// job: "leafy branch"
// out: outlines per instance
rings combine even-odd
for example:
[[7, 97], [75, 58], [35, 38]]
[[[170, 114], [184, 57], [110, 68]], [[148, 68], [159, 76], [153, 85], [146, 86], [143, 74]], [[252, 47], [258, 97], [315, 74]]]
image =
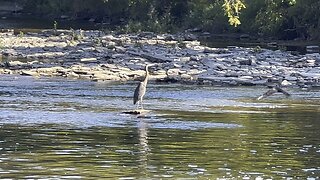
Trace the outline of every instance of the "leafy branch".
[[241, 24], [239, 16], [241, 10], [247, 7], [245, 5], [242, 1], [244, 0], [224, 0], [223, 9], [224, 7], [225, 12], [229, 19], [229, 24], [234, 26], [236, 27]]

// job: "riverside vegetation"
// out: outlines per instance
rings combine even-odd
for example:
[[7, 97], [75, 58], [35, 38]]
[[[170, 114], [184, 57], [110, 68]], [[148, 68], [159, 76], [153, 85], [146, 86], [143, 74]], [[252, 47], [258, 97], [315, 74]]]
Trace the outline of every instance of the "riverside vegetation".
[[314, 41], [319, 40], [319, 15], [320, 4], [318, 0], [270, 0], [266, 1], [238, 0], [177, 0], [173, 1], [165, 0], [81, 0], [22, 0], [18, 1], [4, 0], [0, 0], [0, 14], [1, 18], [6, 18], [12, 15], [17, 16], [27, 16], [41, 20], [48, 19], [59, 21], [76, 20], [82, 20], [89, 21], [96, 24], [98, 29], [111, 25], [116, 25], [118, 30], [122, 30], [126, 32], [139, 31], [166, 32], [176, 32], [196, 28], [204, 32], [217, 33], [246, 33], [256, 37], [289, 40], [310, 40]]

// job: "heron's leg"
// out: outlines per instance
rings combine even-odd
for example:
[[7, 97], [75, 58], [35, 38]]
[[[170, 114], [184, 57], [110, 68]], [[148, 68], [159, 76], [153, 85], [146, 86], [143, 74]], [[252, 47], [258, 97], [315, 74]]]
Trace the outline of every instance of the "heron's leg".
[[139, 102], [138, 100], [137, 104], [136, 109], [139, 109], [140, 100]]
[[141, 99], [140, 103], [141, 101], [141, 107], [142, 111], [144, 109], [143, 106], [143, 102], [142, 104], [143, 100]]

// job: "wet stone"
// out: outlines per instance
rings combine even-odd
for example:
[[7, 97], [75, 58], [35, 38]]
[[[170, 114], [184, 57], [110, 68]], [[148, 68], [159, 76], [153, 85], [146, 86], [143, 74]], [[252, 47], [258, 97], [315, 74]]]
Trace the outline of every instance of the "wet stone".
[[24, 76], [39, 76], [39, 73], [35, 71], [29, 70], [31, 71], [24, 70], [23, 71], [22, 70], [20, 74]]
[[97, 58], [83, 58], [79, 60], [82, 62], [92, 62], [90, 63], [94, 62], [97, 62]]
[[[307, 83], [314, 85], [319, 84], [319, 70], [317, 66], [320, 62], [320, 56], [318, 52], [301, 55], [293, 55], [287, 52], [264, 49], [257, 51], [253, 48], [245, 48], [234, 46], [223, 48], [213, 48], [202, 45], [190, 32], [179, 34], [158, 34], [148, 32], [136, 34], [107, 34], [97, 31], [82, 31], [83, 37], [75, 41], [71, 41], [71, 30], [57, 30], [58, 36], [53, 36], [52, 31], [45, 31], [38, 33], [29, 33], [26, 37], [10, 36], [0, 32], [1, 42], [4, 46], [0, 50], [2, 60], [1, 67], [4, 68], [0, 73], [20, 73], [25, 75], [62, 76], [95, 80], [107, 80], [124, 81], [143, 78], [145, 74], [143, 67], [147, 64], [152, 63], [157, 64], [156, 68], [150, 69], [153, 79], [159, 79], [178, 82], [193, 82], [196, 78], [198, 82], [221, 83], [236, 85], [262, 84], [257, 81], [265, 81], [269, 78], [286, 80], [293, 85], [298, 82], [302, 84]], [[15, 58], [28, 58], [27, 62], [14, 61]], [[319, 49], [319, 46], [311, 46], [307, 49]], [[50, 68], [64, 66], [59, 68]], [[207, 76], [211, 78], [202, 78]]]

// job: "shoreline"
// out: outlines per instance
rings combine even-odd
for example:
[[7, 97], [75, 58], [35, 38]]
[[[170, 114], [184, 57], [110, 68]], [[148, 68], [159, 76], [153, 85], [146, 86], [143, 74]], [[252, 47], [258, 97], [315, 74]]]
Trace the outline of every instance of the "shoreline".
[[293, 55], [288, 52], [276, 51], [260, 48], [247, 48], [232, 46], [225, 48], [211, 48], [200, 43], [197, 36], [190, 33], [176, 34], [157, 34], [150, 32], [144, 32], [136, 34], [118, 34], [114, 33], [106, 34], [97, 30], [45, 30], [38, 32], [16, 32], [12, 30], [7, 32], [0, 32], [0, 74], [16, 74], [32, 76], [59, 76], [80, 79], [88, 79], [94, 81], [129, 81], [141, 79], [144, 75], [143, 66], [148, 63], [153, 63], [157, 65], [150, 69], [151, 79], [156, 81], [198, 84], [226, 85], [237, 86], [241, 85], [245, 86], [266, 85], [280, 82], [283, 86], [307, 88], [320, 86], [320, 53], [314, 53], [302, 55]]

